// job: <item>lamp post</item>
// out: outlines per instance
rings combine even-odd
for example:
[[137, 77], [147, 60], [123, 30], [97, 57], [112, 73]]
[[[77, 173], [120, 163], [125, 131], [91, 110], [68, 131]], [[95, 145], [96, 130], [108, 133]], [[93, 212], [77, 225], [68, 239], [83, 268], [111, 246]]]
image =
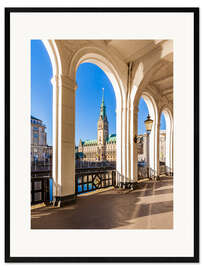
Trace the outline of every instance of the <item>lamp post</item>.
[[149, 179], [150, 177], [149, 162], [149, 147], [150, 135], [152, 127], [153, 121], [150, 117], [150, 116], [148, 113], [147, 119], [144, 121], [147, 134], [147, 174]]

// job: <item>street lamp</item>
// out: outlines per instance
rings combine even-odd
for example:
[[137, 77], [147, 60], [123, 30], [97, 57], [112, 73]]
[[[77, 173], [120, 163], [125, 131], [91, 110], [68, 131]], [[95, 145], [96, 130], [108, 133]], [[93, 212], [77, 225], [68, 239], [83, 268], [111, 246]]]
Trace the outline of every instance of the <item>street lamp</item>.
[[153, 120], [151, 119], [149, 114], [148, 113], [147, 119], [144, 121], [146, 130], [149, 135], [150, 133], [152, 128]]
[[148, 178], [150, 178], [149, 163], [149, 143], [150, 137], [149, 137], [151, 132], [153, 121], [150, 117], [150, 116], [148, 113], [147, 119], [144, 121], [146, 130], [147, 132], [147, 172]]

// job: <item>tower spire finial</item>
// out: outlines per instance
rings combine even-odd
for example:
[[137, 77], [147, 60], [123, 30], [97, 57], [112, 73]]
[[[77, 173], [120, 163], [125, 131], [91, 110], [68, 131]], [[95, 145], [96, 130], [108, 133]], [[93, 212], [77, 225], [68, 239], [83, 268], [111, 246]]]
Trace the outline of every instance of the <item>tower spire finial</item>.
[[102, 98], [101, 108], [100, 111], [100, 115], [102, 118], [103, 120], [106, 116], [106, 109], [104, 103], [104, 88], [102, 88], [103, 93]]
[[104, 88], [102, 88], [103, 93], [102, 96], [102, 103], [104, 103]]

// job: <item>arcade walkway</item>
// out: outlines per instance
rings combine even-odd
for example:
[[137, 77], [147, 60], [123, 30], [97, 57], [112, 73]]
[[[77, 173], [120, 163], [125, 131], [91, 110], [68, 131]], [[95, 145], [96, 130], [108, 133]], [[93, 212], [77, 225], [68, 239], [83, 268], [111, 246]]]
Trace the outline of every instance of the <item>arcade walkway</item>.
[[84, 195], [78, 197], [77, 202], [62, 208], [55, 208], [49, 207], [31, 210], [32, 218], [31, 225], [33, 229], [173, 229], [173, 179], [168, 177], [162, 177], [160, 181], [150, 181], [139, 183], [139, 184], [136, 190], [119, 190], [109, 189], [103, 192], [97, 193], [91, 193]]

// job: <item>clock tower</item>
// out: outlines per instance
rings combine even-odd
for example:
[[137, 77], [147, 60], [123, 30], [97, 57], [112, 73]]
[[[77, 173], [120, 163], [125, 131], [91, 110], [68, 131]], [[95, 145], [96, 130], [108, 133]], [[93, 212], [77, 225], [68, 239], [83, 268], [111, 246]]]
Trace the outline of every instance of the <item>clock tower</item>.
[[108, 122], [106, 112], [106, 107], [104, 103], [104, 88], [103, 91], [102, 101], [100, 109], [100, 114], [97, 127], [97, 134], [98, 150], [98, 154], [97, 154], [99, 162], [100, 161], [102, 161], [106, 160], [105, 147], [106, 149], [106, 142], [108, 138], [109, 134], [108, 129]]

